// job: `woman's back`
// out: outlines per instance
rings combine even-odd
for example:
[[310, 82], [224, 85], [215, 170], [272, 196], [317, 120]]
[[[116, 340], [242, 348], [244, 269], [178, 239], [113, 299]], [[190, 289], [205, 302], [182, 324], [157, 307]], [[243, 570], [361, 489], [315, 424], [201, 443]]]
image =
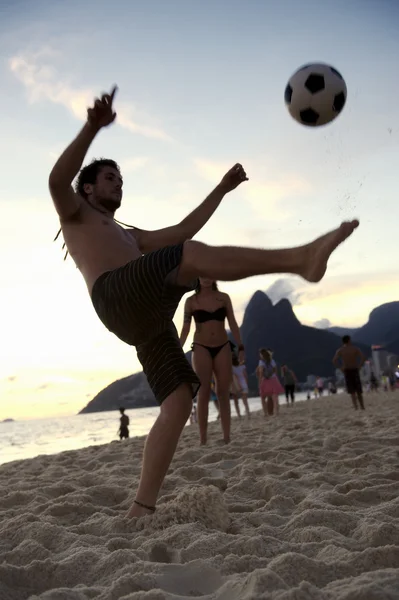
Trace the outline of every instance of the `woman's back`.
[[290, 369], [286, 368], [283, 373], [283, 381], [284, 385], [294, 385], [295, 383], [295, 379], [293, 373]]

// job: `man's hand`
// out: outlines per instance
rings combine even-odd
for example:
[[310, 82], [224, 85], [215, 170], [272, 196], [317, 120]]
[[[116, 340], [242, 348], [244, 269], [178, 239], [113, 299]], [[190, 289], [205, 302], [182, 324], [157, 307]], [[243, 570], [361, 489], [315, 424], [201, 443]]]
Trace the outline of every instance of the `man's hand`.
[[113, 111], [113, 102], [115, 94], [117, 90], [117, 86], [114, 86], [110, 94], [103, 94], [100, 99], [97, 98], [94, 103], [94, 107], [87, 110], [87, 122], [93, 130], [98, 131], [103, 127], [110, 125], [116, 119], [116, 112]]
[[243, 182], [248, 180], [246, 173], [241, 164], [237, 164], [232, 167], [226, 174], [222, 179], [220, 185], [227, 193], [233, 190], [237, 187]]
[[240, 350], [242, 351], [239, 351], [239, 355], [238, 356], [240, 365], [245, 364], [245, 354], [244, 350]]

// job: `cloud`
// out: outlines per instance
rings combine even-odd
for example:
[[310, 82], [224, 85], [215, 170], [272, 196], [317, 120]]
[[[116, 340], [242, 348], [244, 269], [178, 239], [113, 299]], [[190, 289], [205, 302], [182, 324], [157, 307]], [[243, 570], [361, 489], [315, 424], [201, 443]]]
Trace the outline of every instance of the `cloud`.
[[199, 175], [208, 182], [216, 184], [220, 181], [223, 176], [233, 165], [229, 163], [225, 162], [216, 162], [210, 161], [205, 159], [195, 158], [193, 162], [196, 169]]
[[149, 157], [142, 157], [138, 156], [136, 157], [128, 158], [121, 161], [120, 166], [122, 173], [134, 172], [142, 168], [147, 165], [149, 161]]
[[291, 205], [285, 204], [284, 201], [294, 196], [302, 195], [310, 191], [310, 187], [306, 181], [299, 178], [291, 178], [287, 178], [283, 180], [276, 179], [268, 181], [264, 183], [254, 181], [245, 191], [245, 195], [254, 211], [268, 221], [281, 221], [289, 219], [296, 212]]
[[321, 318], [323, 319], [318, 320], [313, 323], [313, 326], [316, 328], [322, 329], [326, 329], [332, 326], [332, 324], [330, 320], [326, 318]]
[[[293, 196], [297, 197], [310, 192], [311, 184], [299, 176], [287, 173], [280, 176], [276, 173], [271, 177], [266, 177], [259, 166], [248, 162], [243, 164], [250, 180], [239, 187], [240, 192], [250, 205], [257, 215], [268, 221], [284, 221], [293, 215], [295, 211], [293, 207], [297, 205], [290, 202]], [[216, 184], [233, 165], [226, 162], [216, 162], [196, 157], [193, 162], [198, 174], [207, 181]]]
[[[14, 75], [25, 87], [28, 93], [28, 101], [32, 103], [47, 101], [64, 106], [79, 120], [85, 120], [87, 107], [91, 105], [96, 94], [91, 88], [87, 87], [78, 88], [65, 78], [61, 78], [52, 62], [60, 55], [50, 47], [44, 47], [35, 53], [15, 55], [9, 59], [9, 68]], [[122, 127], [134, 133], [148, 137], [171, 142], [171, 137], [160, 128], [154, 127], [137, 122], [136, 117], [138, 111], [132, 104], [117, 102], [117, 123]]]
[[280, 278], [273, 282], [269, 288], [265, 292], [272, 302], [274, 304], [275, 304], [282, 299], [288, 299], [292, 305], [300, 305], [302, 293], [298, 291], [297, 286], [289, 279], [284, 278]]

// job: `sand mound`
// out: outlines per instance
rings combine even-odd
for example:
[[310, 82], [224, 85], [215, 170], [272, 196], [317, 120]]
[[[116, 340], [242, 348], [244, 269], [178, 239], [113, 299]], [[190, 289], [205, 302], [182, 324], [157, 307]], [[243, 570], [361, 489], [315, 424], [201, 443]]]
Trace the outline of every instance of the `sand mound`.
[[354, 412], [347, 396], [301, 403], [266, 421], [259, 413], [249, 421], [234, 421], [231, 446], [220, 445], [219, 423], [210, 424], [210, 445], [200, 448], [196, 428], [190, 426], [185, 431], [153, 516], [127, 521], [124, 516], [132, 502], [139, 475], [143, 438], [3, 465], [0, 469], [1, 494], [0, 499], [0, 600], [172, 600], [194, 598], [212, 600], [398, 600], [399, 594], [399, 393], [366, 396], [367, 412]]

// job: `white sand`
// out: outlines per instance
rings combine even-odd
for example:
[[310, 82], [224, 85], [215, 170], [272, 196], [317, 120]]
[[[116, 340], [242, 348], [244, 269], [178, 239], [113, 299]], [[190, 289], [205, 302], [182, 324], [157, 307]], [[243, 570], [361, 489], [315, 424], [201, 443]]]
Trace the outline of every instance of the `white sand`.
[[299, 403], [292, 409], [283, 409], [279, 418], [266, 420], [257, 413], [249, 423], [234, 420], [231, 446], [221, 446], [219, 424], [210, 424], [210, 446], [201, 449], [195, 427], [187, 427], [164, 485], [155, 516], [126, 522], [124, 515], [132, 502], [139, 475], [143, 438], [7, 464], [0, 468], [0, 600], [117, 600], [151, 600], [193, 598], [229, 600], [399, 600], [399, 393], [366, 396], [367, 412], [354, 412], [347, 396]]

